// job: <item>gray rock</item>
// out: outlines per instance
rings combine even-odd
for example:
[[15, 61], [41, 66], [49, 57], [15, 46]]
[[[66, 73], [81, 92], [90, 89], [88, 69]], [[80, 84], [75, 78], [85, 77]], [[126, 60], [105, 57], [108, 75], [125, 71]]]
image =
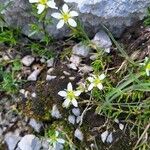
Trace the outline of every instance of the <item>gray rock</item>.
[[39, 133], [41, 130], [43, 126], [43, 123], [42, 122], [38, 122], [34, 119], [30, 119], [29, 124], [35, 131]]
[[35, 136], [36, 135], [29, 134], [27, 135], [25, 135], [18, 144], [18, 148], [20, 148], [22, 150], [40, 150], [41, 146], [42, 148], [41, 141], [39, 140], [40, 139]]
[[80, 18], [81, 18], [88, 30], [88, 32], [95, 33], [100, 29], [101, 24], [103, 24], [107, 26], [110, 30], [112, 32], [117, 36], [120, 36], [123, 31], [126, 27], [131, 26], [131, 25], [139, 20], [142, 20], [146, 14], [146, 10], [149, 5], [150, 7], [150, 1], [148, 0], [82, 0], [84, 1], [78, 0], [64, 0], [65, 2], [70, 3], [70, 5], [76, 6], [81, 14]]
[[6, 143], [8, 147], [8, 150], [15, 150], [16, 147], [18, 142], [20, 141], [21, 137], [19, 137], [19, 136], [14, 134], [10, 132], [11, 133], [7, 133], [5, 136], [5, 139], [4, 140]]
[[110, 48], [112, 45], [112, 43], [109, 37], [106, 32], [105, 32], [102, 30], [98, 32], [94, 37], [92, 41], [98, 48], [103, 48], [108, 54], [110, 52]]
[[85, 45], [81, 42], [77, 44], [73, 47], [72, 52], [75, 56], [76, 55], [83, 57], [87, 57], [89, 55], [90, 49], [89, 47]]
[[28, 67], [34, 62], [35, 58], [33, 56], [29, 55], [25, 56], [24, 59], [23, 57], [21, 61], [23, 64], [24, 65]]
[[[150, 5], [150, 1], [148, 0], [63, 0], [66, 2], [71, 6], [74, 6], [75, 10], [76, 10], [80, 13], [79, 17], [82, 21], [86, 27], [88, 35], [89, 34], [93, 34], [93, 35], [101, 28], [101, 24], [105, 24], [110, 30], [118, 36], [119, 36], [126, 27], [131, 25], [139, 20], [143, 19], [146, 13], [146, 8]], [[31, 34], [29, 24], [36, 22], [32, 15], [31, 14], [31, 4], [29, 4], [28, 0], [11, 0], [14, 3], [4, 12], [5, 18], [5, 19], [9, 25], [16, 27], [17, 26], [21, 28], [23, 33], [27, 35]], [[57, 38], [61, 38], [67, 35], [67, 30], [64, 28], [60, 30], [56, 30], [56, 25], [58, 22], [58, 20], [54, 19], [54, 24], [55, 25], [46, 27], [46, 30], [55, 37]], [[0, 0], [0, 3], [5, 3], [9, 1], [9, 0]], [[42, 38], [42, 35], [35, 35], [34, 38]], [[64, 2], [58, 1], [60, 2], [55, 1], [62, 4]], [[53, 12], [56, 10], [52, 10]], [[50, 15], [49, 13], [48, 18]]]

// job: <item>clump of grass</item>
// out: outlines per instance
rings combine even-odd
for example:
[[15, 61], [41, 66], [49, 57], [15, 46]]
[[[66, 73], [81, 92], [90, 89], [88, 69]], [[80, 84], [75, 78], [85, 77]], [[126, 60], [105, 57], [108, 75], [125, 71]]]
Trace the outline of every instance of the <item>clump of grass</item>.
[[[17, 79], [16, 74], [17, 76], [17, 72], [21, 70], [22, 65], [19, 59], [15, 59], [15, 60], [9, 62], [4, 65], [1, 64], [0, 69], [0, 77], [1, 75], [0, 84], [0, 91], [6, 92], [8, 94], [14, 94], [18, 92], [20, 83], [21, 83], [21, 80]], [[9, 71], [5, 71], [6, 64], [7, 66], [8, 64], [11, 65], [11, 70]]]

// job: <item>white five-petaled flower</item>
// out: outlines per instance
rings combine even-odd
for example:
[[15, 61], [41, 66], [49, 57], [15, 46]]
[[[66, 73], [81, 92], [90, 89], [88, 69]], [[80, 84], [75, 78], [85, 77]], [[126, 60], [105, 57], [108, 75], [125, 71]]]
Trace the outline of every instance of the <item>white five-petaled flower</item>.
[[56, 148], [56, 146], [58, 143], [63, 144], [65, 143], [65, 140], [61, 138], [59, 138], [59, 132], [58, 131], [54, 131], [56, 132], [52, 135], [48, 141], [53, 147], [55, 150]]
[[63, 102], [63, 106], [67, 108], [72, 104], [73, 106], [78, 107], [78, 105], [77, 100], [76, 100], [81, 93], [81, 91], [77, 90], [78, 91], [74, 91], [71, 83], [68, 83], [67, 88], [67, 90], [62, 91], [58, 92], [58, 96], [59, 95], [65, 98], [65, 101]]
[[96, 87], [101, 90], [103, 89], [102, 81], [106, 76], [103, 74], [99, 75], [101, 76], [92, 75], [92, 76], [87, 78], [90, 83], [89, 88], [88, 86], [88, 91], [90, 91], [95, 87]]
[[56, 6], [56, 2], [55, 4], [54, 0], [29, 0], [30, 3], [37, 3], [38, 14], [41, 14], [45, 9], [45, 8], [49, 7], [54, 9], [58, 9]]
[[76, 27], [77, 25], [76, 21], [73, 19], [71, 18], [78, 16], [78, 13], [75, 11], [70, 11], [70, 10], [67, 4], [64, 4], [61, 11], [59, 12], [61, 13], [53, 13], [51, 16], [55, 18], [60, 20], [57, 25], [57, 29], [59, 29], [63, 27], [65, 23], [73, 27]]
[[145, 69], [147, 76], [150, 76], [150, 58], [146, 57], [145, 56], [145, 60], [143, 64], [142, 62], [141, 65], [142, 65], [146, 68]]

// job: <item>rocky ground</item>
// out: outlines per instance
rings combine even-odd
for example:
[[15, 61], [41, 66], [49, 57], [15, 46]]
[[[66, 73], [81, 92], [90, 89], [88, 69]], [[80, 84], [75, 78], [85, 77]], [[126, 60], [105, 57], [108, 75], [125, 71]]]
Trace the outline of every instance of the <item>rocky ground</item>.
[[[21, 54], [16, 48], [12, 51], [5, 45], [2, 46], [5, 51], [1, 51], [2, 59], [9, 60], [17, 57], [20, 58], [23, 65], [21, 70], [18, 74], [18, 79], [26, 80], [28, 81], [23, 83], [19, 90], [19, 94], [9, 96], [2, 92], [0, 94], [0, 150], [46, 150], [51, 149], [44, 131], [50, 127], [57, 126], [62, 128], [66, 127], [73, 139], [73, 142], [81, 148], [79, 149], [96, 149], [96, 145], [101, 145], [102, 149], [117, 150], [130, 150], [135, 140], [128, 137], [128, 128], [125, 122], [117, 120], [113, 122], [103, 116], [97, 115], [94, 112], [94, 108], [92, 108], [85, 114], [83, 124], [81, 119], [84, 115], [85, 105], [81, 104], [79, 108], [71, 108], [70, 111], [62, 109], [62, 100], [57, 93], [61, 90], [66, 88], [67, 82], [78, 83], [82, 83], [83, 78], [90, 74], [93, 70], [90, 64], [93, 59], [95, 59], [95, 52], [79, 43], [74, 44], [74, 45], [70, 54], [65, 56], [65, 60], [60, 60], [61, 52], [57, 56], [47, 60], [45, 58], [33, 56], [31, 53], [25, 53]], [[146, 54], [150, 53], [150, 47], [147, 46], [150, 44], [150, 30], [144, 28], [138, 24], [138, 26], [135, 31], [135, 25], [132, 29], [128, 29], [123, 35], [120, 41], [124, 44], [128, 54], [132, 54], [136, 50], [140, 50], [137, 56], [143, 58]], [[111, 52], [115, 58], [115, 48], [110, 39], [105, 32], [102, 31], [97, 33], [93, 40], [95, 42], [100, 42], [106, 52], [112, 51]], [[122, 62], [121, 58], [118, 58], [110, 65], [119, 67]], [[57, 145], [57, 149], [63, 149], [62, 145]], [[72, 47], [71, 43], [69, 47]], [[81, 123], [82, 127], [80, 129]]]

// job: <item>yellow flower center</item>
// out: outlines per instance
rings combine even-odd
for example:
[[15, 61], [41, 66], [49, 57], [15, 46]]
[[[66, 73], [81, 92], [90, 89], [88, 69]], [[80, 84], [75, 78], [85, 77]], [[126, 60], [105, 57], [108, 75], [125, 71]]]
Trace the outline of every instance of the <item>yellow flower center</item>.
[[39, 4], [40, 3], [44, 5], [46, 4], [48, 0], [39, 0]]
[[72, 91], [68, 91], [67, 94], [67, 98], [71, 100], [75, 98], [74, 92]]
[[97, 85], [102, 82], [101, 81], [99, 78], [98, 79], [97, 77], [94, 81], [94, 84]]
[[68, 13], [63, 13], [62, 16], [62, 18], [66, 23], [70, 17], [70, 14]]
[[146, 67], [146, 69], [149, 69], [150, 71], [150, 63], [148, 63]]

